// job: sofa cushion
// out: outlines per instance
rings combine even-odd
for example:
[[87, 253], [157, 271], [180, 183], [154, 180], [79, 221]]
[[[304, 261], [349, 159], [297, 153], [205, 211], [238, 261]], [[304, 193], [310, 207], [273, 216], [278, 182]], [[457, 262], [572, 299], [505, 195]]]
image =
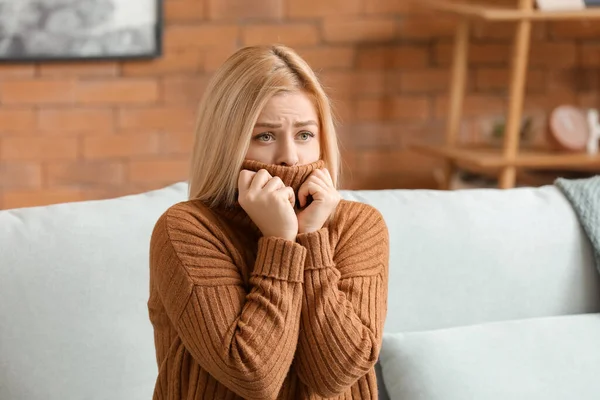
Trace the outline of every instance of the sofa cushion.
[[371, 204], [380, 210], [386, 221], [390, 235], [390, 258], [388, 311], [385, 332], [419, 331], [507, 320], [600, 312], [600, 276], [595, 267], [593, 250], [568, 200], [555, 186], [506, 190], [486, 189], [451, 191], [409, 190], [365, 191], [343, 192], [344, 198]]
[[147, 302], [149, 291], [148, 256], [150, 235], [155, 222], [167, 208], [187, 197], [187, 184], [177, 184], [160, 190], [110, 200], [65, 204], [43, 207], [0, 211], [0, 399], [22, 400], [107, 399], [147, 400], [151, 398], [157, 372], [152, 328], [148, 318]]
[[571, 399], [588, 400], [597, 399], [600, 393], [600, 347], [598, 343], [600, 336], [600, 314], [582, 314], [569, 316], [549, 317], [491, 323], [419, 332], [385, 334], [381, 356], [383, 375], [390, 398], [406, 400], [460, 400], [469, 399], [502, 400], [510, 399], [545, 400], [558, 400]]

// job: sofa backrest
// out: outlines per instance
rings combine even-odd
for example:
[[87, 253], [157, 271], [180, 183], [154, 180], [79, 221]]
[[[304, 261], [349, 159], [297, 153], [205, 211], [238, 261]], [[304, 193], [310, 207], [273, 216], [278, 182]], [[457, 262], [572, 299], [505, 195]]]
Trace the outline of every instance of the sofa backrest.
[[524, 188], [510, 190], [482, 189], [446, 192], [422, 190], [407, 191], [401, 190], [342, 192], [345, 198], [370, 204], [381, 210], [387, 224], [391, 240], [388, 309], [385, 330], [391, 332], [425, 330], [503, 320], [594, 312], [600, 312], [600, 278], [594, 265], [592, 248], [569, 203], [555, 186]]
[[110, 200], [85, 202], [24, 209], [0, 211], [0, 399], [13, 400], [114, 399], [151, 400], [157, 372], [152, 328], [148, 318], [147, 304], [149, 289], [148, 264], [148, 246], [152, 229], [159, 216], [170, 206], [186, 198], [187, 184], [177, 184], [161, 190]]

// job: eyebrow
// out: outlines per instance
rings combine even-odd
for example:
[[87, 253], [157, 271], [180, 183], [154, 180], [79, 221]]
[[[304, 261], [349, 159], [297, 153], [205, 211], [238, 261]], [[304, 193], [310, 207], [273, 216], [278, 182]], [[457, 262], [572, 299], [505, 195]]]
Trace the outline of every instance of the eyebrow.
[[[259, 127], [268, 128], [274, 129], [283, 127], [282, 126], [282, 124], [278, 123], [260, 122], [255, 123], [255, 128]], [[299, 121], [294, 123], [294, 127], [298, 128], [299, 127], [305, 127], [311, 125], [315, 125], [313, 126], [318, 127], [318, 125], [316, 121], [312, 120], [309, 120], [305, 121]]]

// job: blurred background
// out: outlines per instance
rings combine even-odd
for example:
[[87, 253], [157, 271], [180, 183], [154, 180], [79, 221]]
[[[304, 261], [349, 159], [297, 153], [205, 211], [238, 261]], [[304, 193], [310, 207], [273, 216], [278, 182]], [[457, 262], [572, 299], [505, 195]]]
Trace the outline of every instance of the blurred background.
[[[0, 64], [0, 209], [113, 197], [158, 188], [186, 179], [195, 119], [195, 108], [212, 73], [234, 50], [247, 45], [281, 43], [296, 49], [317, 72], [332, 99], [339, 118], [339, 134], [343, 155], [343, 189], [436, 188], [436, 172], [442, 161], [414, 152], [409, 145], [416, 140], [434, 143], [443, 142], [447, 112], [453, 37], [456, 20], [449, 15], [431, 12], [407, 0], [164, 0], [161, 25], [162, 56], [152, 59], [41, 61], [6, 61]], [[524, 113], [532, 127], [530, 141], [542, 140], [549, 111], [563, 103], [598, 108], [600, 81], [600, 21], [580, 21], [534, 23]], [[463, 141], [493, 143], [505, 116], [514, 23], [476, 23], [471, 38], [467, 92], [460, 134]]]

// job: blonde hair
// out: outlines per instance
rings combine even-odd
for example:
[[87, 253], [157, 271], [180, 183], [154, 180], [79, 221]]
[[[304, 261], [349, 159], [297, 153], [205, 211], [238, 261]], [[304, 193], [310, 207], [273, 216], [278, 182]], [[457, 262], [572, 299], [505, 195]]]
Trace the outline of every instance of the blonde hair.
[[210, 206], [231, 205], [235, 202], [238, 176], [249, 145], [252, 131], [262, 109], [272, 96], [283, 92], [304, 91], [312, 98], [319, 117], [321, 157], [332, 176], [337, 187], [340, 168], [340, 160], [339, 151], [330, 101], [314, 72], [304, 60], [294, 51], [284, 45], [247, 47], [239, 50], [226, 60], [210, 81], [199, 106], [189, 177], [189, 198], [201, 200]]

